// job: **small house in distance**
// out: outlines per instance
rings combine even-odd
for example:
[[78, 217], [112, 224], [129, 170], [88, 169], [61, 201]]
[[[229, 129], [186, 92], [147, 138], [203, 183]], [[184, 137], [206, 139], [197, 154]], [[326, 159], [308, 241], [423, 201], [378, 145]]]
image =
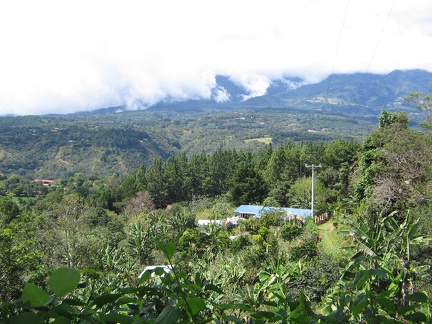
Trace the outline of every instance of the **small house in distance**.
[[265, 213], [275, 211], [280, 211], [286, 214], [286, 218], [289, 220], [295, 219], [299, 219], [303, 220], [307, 217], [311, 216], [312, 212], [311, 209], [285, 208], [287, 207], [274, 207], [251, 205], [242, 205], [233, 211], [235, 214], [242, 218], [248, 219], [252, 217], [259, 218]]
[[50, 186], [55, 184], [55, 181], [51, 179], [36, 179], [33, 181], [41, 183], [45, 186]]

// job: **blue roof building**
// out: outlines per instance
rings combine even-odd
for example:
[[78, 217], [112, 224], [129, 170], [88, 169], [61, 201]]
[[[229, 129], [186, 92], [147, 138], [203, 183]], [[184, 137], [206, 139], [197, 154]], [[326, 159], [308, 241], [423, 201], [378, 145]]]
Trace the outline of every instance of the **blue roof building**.
[[305, 218], [311, 216], [312, 212], [311, 209], [286, 208], [284, 207], [269, 207], [265, 206], [247, 205], [242, 205], [235, 209], [234, 213], [239, 215], [239, 216], [244, 218], [255, 217], [260, 218], [266, 212], [277, 211], [281, 211], [286, 213], [287, 217], [298, 217]]

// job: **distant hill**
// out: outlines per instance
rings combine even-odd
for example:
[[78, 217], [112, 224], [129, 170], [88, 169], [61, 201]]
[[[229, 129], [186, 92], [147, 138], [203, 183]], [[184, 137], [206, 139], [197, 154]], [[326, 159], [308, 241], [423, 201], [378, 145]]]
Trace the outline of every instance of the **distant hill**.
[[385, 75], [357, 73], [353, 74], [337, 74], [330, 76], [319, 83], [302, 85], [297, 88], [276, 92], [275, 88], [280, 89], [280, 81], [274, 89], [272, 85], [264, 96], [252, 98], [241, 103], [242, 106], [255, 107], [272, 107], [296, 109], [306, 111], [319, 111], [326, 113], [349, 116], [377, 117], [383, 108], [392, 111], [403, 110], [410, 114], [412, 119], [416, 119], [419, 114], [410, 103], [404, 99], [411, 92], [432, 93], [432, 73], [422, 70], [413, 70], [401, 71], [397, 70]]
[[277, 98], [282, 105], [287, 106], [306, 109], [321, 109], [328, 112], [335, 110], [354, 115], [365, 111], [378, 113], [384, 108], [390, 110], [409, 109], [410, 105], [403, 99], [411, 92], [415, 91], [427, 93], [432, 92], [432, 73], [427, 71], [419, 70], [398, 71], [398, 70], [385, 75], [369, 74], [359, 74], [333, 75], [319, 83], [315, 84], [304, 85], [296, 89], [278, 93], [273, 95], [266, 95], [265, 98]]
[[184, 103], [183, 108], [176, 110], [165, 107], [140, 111], [117, 113], [110, 113], [110, 108], [93, 113], [66, 115], [10, 117], [0, 118], [0, 172], [7, 175], [13, 174], [28, 175], [34, 178], [51, 178], [58, 179], [71, 176], [76, 173], [97, 174], [127, 174], [136, 169], [143, 163], [149, 167], [155, 158], [165, 159], [180, 152], [191, 153], [213, 152], [219, 149], [255, 150], [263, 147], [270, 142], [276, 147], [289, 141], [297, 143], [308, 142], [327, 142], [337, 139], [360, 140], [369, 134], [371, 129], [376, 125], [378, 119], [346, 117], [317, 113], [305, 113], [283, 108], [238, 108], [229, 110], [215, 108], [211, 102], [201, 103]]

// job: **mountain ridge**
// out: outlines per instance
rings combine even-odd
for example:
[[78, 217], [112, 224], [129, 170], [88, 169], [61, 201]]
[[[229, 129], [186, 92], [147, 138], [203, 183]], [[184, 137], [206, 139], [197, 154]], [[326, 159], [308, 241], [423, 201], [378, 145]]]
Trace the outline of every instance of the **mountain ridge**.
[[[145, 110], [167, 110], [172, 109], [180, 111], [184, 109], [189, 111], [206, 109], [215, 110], [228, 110], [250, 108], [285, 108], [303, 111], [320, 111], [333, 114], [354, 115], [362, 115], [367, 114], [373, 117], [379, 115], [382, 109], [393, 111], [401, 109], [410, 113], [414, 113], [414, 107], [404, 99], [411, 92], [419, 92], [428, 93], [432, 92], [432, 73], [425, 70], [416, 69], [412, 70], [395, 70], [387, 74], [360, 73], [342, 74], [334, 74], [317, 83], [306, 84], [301, 78], [286, 78], [272, 81], [265, 94], [261, 96], [257, 96], [244, 100], [242, 99], [251, 95], [246, 88], [238, 84], [228, 77], [220, 75], [216, 76], [216, 85], [214, 89], [225, 91], [229, 101], [218, 102], [211, 99], [190, 100], [176, 101], [172, 100], [160, 102], [153, 106], [145, 108]], [[102, 108], [94, 111], [75, 113], [76, 114], [109, 114], [129, 111], [125, 105], [118, 107]]]

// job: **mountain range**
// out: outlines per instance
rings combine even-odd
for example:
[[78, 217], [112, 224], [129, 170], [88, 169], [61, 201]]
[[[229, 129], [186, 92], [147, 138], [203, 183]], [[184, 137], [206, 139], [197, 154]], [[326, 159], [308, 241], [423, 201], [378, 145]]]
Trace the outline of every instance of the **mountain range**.
[[[285, 108], [307, 112], [309, 111], [351, 116], [375, 117], [384, 109], [395, 111], [399, 110], [406, 111], [415, 117], [416, 113], [413, 104], [405, 100], [410, 92], [420, 92], [426, 94], [432, 93], [432, 73], [424, 70], [396, 70], [388, 74], [355, 73], [351, 74], [333, 74], [316, 84], [307, 84], [300, 78], [289, 78], [273, 81], [268, 88], [265, 95], [249, 98], [251, 94], [243, 87], [226, 76], [217, 76], [215, 89], [222, 90], [229, 100], [221, 102], [213, 100], [198, 100], [176, 101], [170, 98], [147, 109], [152, 110], [185, 110], [190, 111], [206, 109], [229, 110], [245, 108]], [[93, 114], [104, 114], [117, 113], [127, 109], [124, 107], [110, 107], [88, 113]]]

